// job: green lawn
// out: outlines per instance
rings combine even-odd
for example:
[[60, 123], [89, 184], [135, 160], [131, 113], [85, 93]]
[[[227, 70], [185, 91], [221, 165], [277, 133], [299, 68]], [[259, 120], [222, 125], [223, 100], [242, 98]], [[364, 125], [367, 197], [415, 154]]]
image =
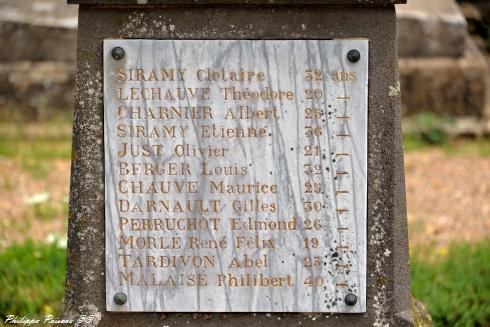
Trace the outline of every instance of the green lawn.
[[7, 315], [29, 316], [33, 318], [42, 316], [46, 314], [55, 314], [60, 312], [63, 298], [66, 254], [66, 249], [56, 242], [49, 244], [35, 244], [29, 240], [22, 244], [14, 244], [0, 253], [0, 317], [3, 322]]
[[423, 301], [428, 307], [434, 322], [435, 326], [464, 327], [490, 326], [490, 239], [474, 245], [464, 244], [457, 244], [435, 251], [427, 246], [414, 249], [411, 255], [412, 292], [415, 297]]
[[455, 138], [450, 136], [447, 131], [451, 129], [452, 120], [449, 118], [440, 117], [430, 113], [423, 113], [404, 119], [404, 151], [416, 151], [431, 147], [441, 147], [447, 154], [454, 155], [463, 155], [490, 156], [490, 137], [477, 137]]
[[0, 157], [18, 159], [21, 167], [25, 170], [30, 172], [33, 178], [43, 178], [52, 168], [52, 161], [56, 159], [64, 159], [69, 160], [71, 157], [71, 123], [68, 121], [52, 121], [54, 122], [23, 124], [16, 122], [0, 122]]

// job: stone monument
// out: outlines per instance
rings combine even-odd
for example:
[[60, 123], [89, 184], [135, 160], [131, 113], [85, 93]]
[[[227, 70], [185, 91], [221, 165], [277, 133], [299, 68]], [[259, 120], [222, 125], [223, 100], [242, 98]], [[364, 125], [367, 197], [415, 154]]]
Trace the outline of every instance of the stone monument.
[[79, 4], [79, 32], [69, 229], [69, 252], [65, 299], [68, 318], [91, 317], [80, 321], [79, 325], [122, 326], [177, 326], [259, 325], [412, 326], [411, 317], [397, 58], [395, 4], [403, 1], [378, 0], [244, 1], [170, 1], [77, 0], [68, 2]]

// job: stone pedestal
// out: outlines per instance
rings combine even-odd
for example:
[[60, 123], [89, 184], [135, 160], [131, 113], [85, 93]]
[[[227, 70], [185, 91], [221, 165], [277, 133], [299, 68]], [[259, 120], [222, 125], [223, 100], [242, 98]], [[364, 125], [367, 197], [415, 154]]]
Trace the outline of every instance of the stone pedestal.
[[[403, 160], [399, 107], [400, 97], [397, 63], [396, 20], [393, 0], [305, 0], [301, 1], [281, 0], [277, 1], [259, 0], [197, 0], [181, 1], [163, 0], [133, 1], [111, 0], [80, 0], [68, 2], [80, 4], [79, 13], [78, 65], [76, 87], [68, 244], [69, 253], [65, 300], [67, 318], [76, 319], [82, 315], [93, 315], [93, 320], [88, 325], [97, 326], [286, 326], [413, 326], [410, 311], [410, 295]], [[125, 39], [169, 39], [182, 40], [219, 39], [276, 40], [365, 38], [369, 40], [369, 58], [367, 184], [367, 308], [365, 313], [358, 314], [252, 313], [118, 313], [106, 311], [104, 159], [103, 43], [105, 39]]]

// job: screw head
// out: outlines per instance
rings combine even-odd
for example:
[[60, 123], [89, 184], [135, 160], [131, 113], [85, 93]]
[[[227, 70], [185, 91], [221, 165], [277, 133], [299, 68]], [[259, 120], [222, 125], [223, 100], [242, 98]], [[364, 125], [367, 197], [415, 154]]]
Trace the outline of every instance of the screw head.
[[352, 62], [354, 63], [359, 61], [361, 57], [361, 55], [359, 51], [354, 49], [355, 50], [350, 50], [347, 55], [347, 59]]
[[357, 302], [357, 296], [351, 293], [346, 295], [344, 300], [346, 304], [346, 305], [350, 306], [354, 306]]
[[124, 49], [121, 47], [114, 47], [111, 52], [112, 57], [116, 60], [119, 60], [123, 58], [125, 54], [125, 53]]
[[116, 304], [121, 305], [125, 304], [127, 300], [127, 297], [125, 293], [119, 292], [114, 295], [114, 300]]

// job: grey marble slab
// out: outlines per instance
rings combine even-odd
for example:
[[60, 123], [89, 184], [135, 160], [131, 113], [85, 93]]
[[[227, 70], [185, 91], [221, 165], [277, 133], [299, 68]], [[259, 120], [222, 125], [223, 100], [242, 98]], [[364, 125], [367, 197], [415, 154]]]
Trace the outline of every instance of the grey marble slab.
[[[104, 40], [104, 87], [106, 242], [106, 302], [108, 311], [185, 312], [337, 312], [360, 313], [366, 310], [367, 107], [368, 77], [368, 40], [180, 40]], [[346, 54], [353, 49], [360, 51], [360, 61], [350, 62]], [[116, 61], [111, 53], [116, 46], [124, 49], [124, 57]], [[125, 304], [115, 304], [114, 295], [119, 292], [127, 295]], [[344, 300], [347, 294], [354, 294], [358, 301], [350, 307]]]

